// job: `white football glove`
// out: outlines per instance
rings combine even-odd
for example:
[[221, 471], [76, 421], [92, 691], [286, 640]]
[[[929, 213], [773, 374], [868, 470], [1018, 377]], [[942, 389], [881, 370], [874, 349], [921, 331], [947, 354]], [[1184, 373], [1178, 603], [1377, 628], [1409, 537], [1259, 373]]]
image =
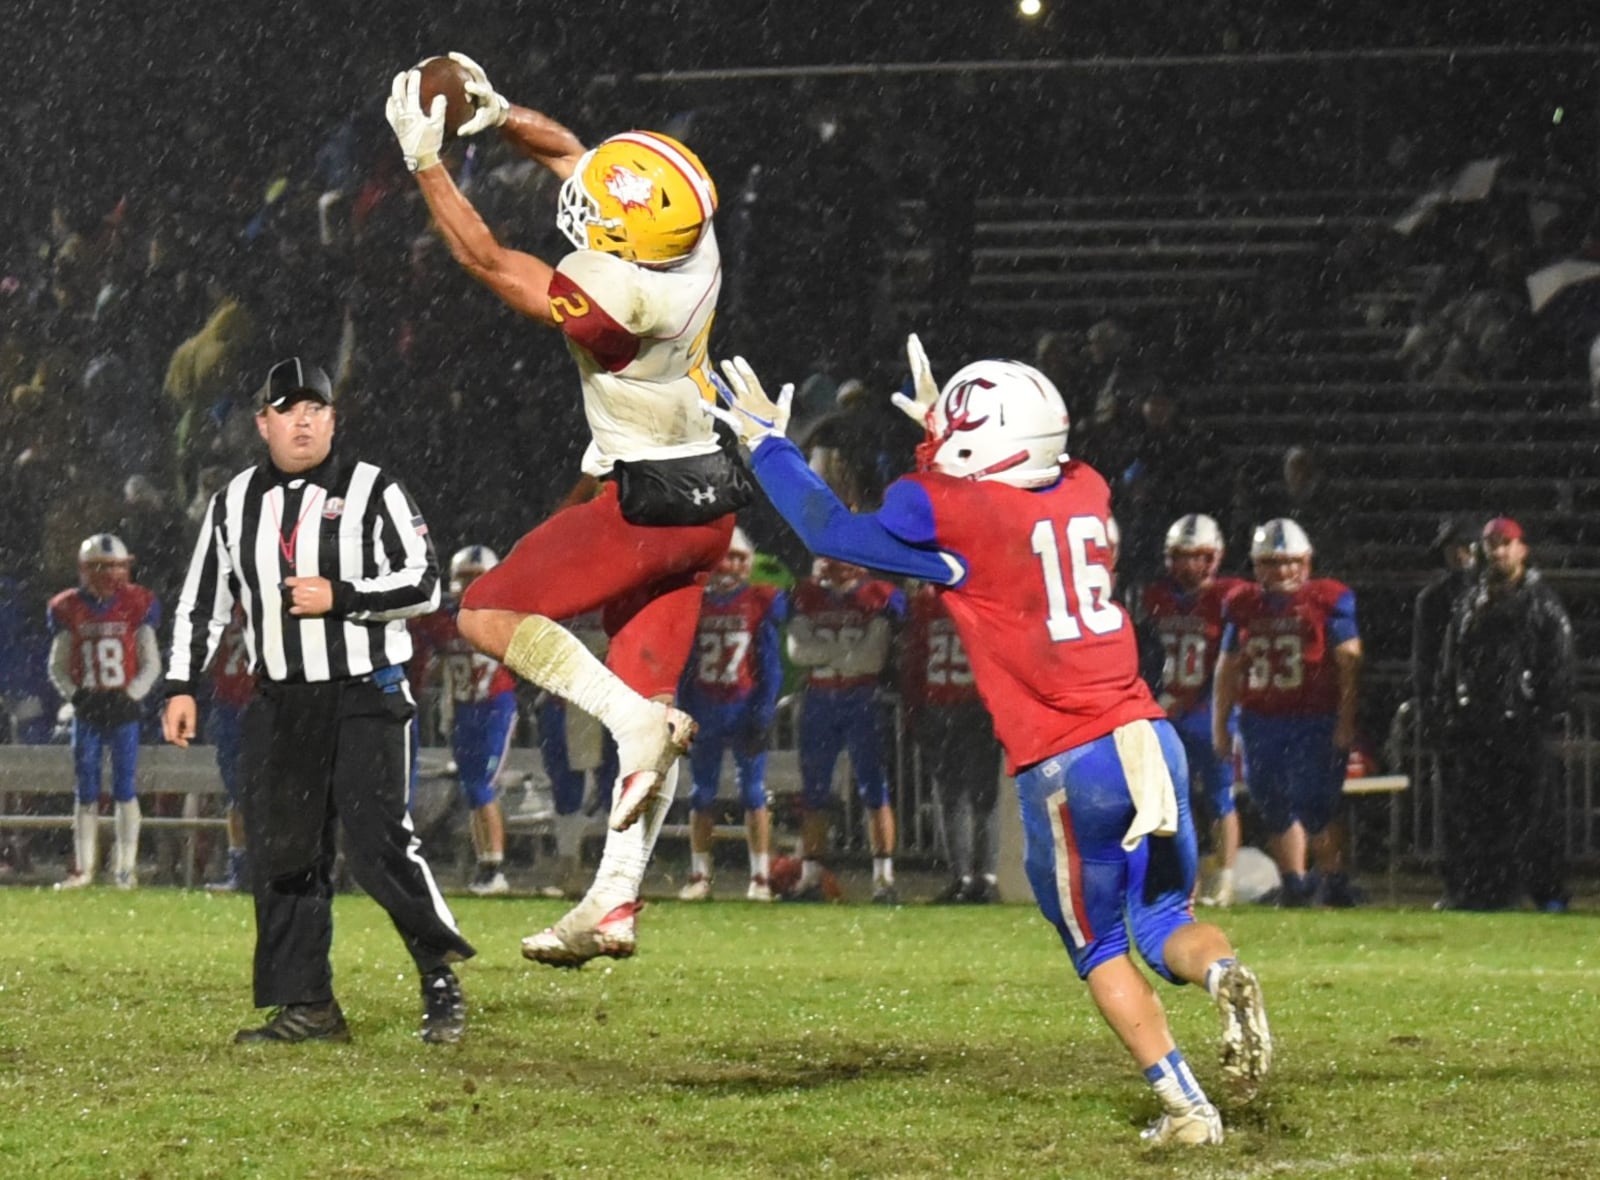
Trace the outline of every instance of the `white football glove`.
[[510, 103], [494, 89], [482, 67], [474, 60], [465, 54], [452, 51], [447, 56], [466, 70], [470, 76], [464, 88], [474, 106], [474, 114], [457, 129], [456, 135], [463, 137], [472, 135], [492, 127], [499, 127], [505, 123], [509, 114]]
[[436, 95], [430, 111], [423, 111], [420, 100], [421, 72], [411, 68], [396, 75], [386, 106], [385, 113], [401, 149], [408, 170], [416, 172], [438, 165], [445, 136], [445, 115], [447, 100], [443, 94]]
[[719, 393], [728, 404], [727, 408], [705, 405], [706, 412], [728, 424], [747, 447], [753, 448], [766, 437], [784, 437], [791, 412], [794, 384], [787, 383], [781, 387], [775, 401], [768, 395], [748, 362], [741, 356], [720, 363], [726, 381], [715, 380]]
[[892, 403], [920, 426], [925, 425], [927, 417], [939, 395], [939, 388], [933, 376], [929, 361], [917, 335], [913, 333], [907, 337], [907, 352], [916, 396], [914, 400], [897, 391], [891, 395]]

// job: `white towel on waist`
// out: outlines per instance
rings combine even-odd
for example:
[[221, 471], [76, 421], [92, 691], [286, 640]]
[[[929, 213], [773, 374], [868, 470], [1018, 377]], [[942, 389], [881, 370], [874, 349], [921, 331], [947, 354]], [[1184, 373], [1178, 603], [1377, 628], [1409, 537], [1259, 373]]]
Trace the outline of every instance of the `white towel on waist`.
[[1112, 733], [1135, 808], [1135, 816], [1122, 841], [1123, 848], [1131, 852], [1148, 834], [1171, 836], [1178, 831], [1179, 811], [1174, 784], [1153, 725], [1147, 719], [1124, 724]]

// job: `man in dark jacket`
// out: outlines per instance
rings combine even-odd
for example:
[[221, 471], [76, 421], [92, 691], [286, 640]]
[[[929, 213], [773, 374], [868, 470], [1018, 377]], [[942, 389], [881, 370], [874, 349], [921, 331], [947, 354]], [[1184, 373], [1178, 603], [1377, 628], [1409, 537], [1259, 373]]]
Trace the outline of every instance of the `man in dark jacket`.
[[1455, 602], [1477, 579], [1476, 545], [1480, 529], [1471, 519], [1460, 517], [1444, 517], [1430, 550], [1442, 560], [1444, 568], [1420, 590], [1415, 600], [1411, 669], [1413, 695], [1417, 702], [1424, 742], [1432, 746], [1438, 739], [1440, 717], [1439, 684], [1439, 659]]
[[1538, 908], [1556, 913], [1566, 910], [1560, 743], [1564, 736], [1574, 680], [1574, 653], [1570, 620], [1555, 593], [1529, 564], [1521, 525], [1508, 517], [1496, 517], [1482, 528], [1483, 570], [1476, 583], [1457, 599], [1444, 640], [1438, 681], [1443, 720], [1445, 786], [1443, 802], [1445, 907], [1480, 910], [1507, 908], [1524, 889]]

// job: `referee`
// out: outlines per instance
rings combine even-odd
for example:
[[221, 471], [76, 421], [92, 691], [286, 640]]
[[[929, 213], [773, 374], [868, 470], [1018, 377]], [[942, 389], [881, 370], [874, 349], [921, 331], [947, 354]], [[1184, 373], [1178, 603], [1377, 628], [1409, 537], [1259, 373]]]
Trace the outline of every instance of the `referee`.
[[404, 619], [432, 611], [439, 603], [438, 566], [425, 521], [401, 484], [370, 463], [347, 461], [333, 450], [335, 416], [329, 379], [321, 369], [292, 357], [273, 366], [260, 393], [256, 424], [267, 446], [268, 460], [238, 474], [211, 498], [175, 611], [163, 728], [167, 741], [184, 748], [196, 734], [195, 684], [215, 652], [236, 600], [243, 607], [245, 649], [261, 684], [243, 719], [241, 799], [251, 862], [256, 924], [253, 982], [255, 1006], [276, 1009], [263, 1026], [239, 1031], [235, 1042], [346, 1041], [350, 1033], [333, 991], [330, 960], [336, 817], [343, 822], [347, 858], [357, 881], [388, 912], [422, 976], [422, 1040], [452, 1044], [464, 1033], [467, 1009], [450, 965], [476, 953], [461, 935], [419, 849], [406, 807], [410, 750], [408, 725], [416, 709], [402, 668], [413, 652]]

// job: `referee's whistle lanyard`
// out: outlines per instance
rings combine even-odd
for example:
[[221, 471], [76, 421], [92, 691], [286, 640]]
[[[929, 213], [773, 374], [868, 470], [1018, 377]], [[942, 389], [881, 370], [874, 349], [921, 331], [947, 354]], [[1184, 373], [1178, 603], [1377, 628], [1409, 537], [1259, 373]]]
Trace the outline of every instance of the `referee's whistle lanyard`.
[[[316, 488], [317, 495], [307, 495], [307, 502], [303, 507], [292, 531], [286, 538], [283, 529], [283, 521], [278, 502], [273, 500], [269, 494], [267, 498], [272, 510], [276, 527], [278, 546], [290, 576], [298, 573], [297, 560], [298, 539], [301, 528], [307, 518], [320, 504], [322, 497], [322, 489]], [[282, 493], [282, 484], [278, 490]]]

